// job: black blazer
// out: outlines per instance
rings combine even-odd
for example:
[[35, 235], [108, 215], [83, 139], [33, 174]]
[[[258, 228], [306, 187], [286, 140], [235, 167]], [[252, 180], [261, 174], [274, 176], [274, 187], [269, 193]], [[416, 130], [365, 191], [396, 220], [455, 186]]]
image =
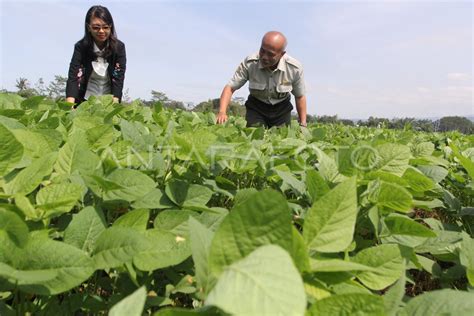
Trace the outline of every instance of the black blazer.
[[[70, 64], [67, 83], [66, 86], [66, 97], [74, 97], [76, 103], [84, 101], [84, 97], [87, 89], [88, 82], [93, 70], [92, 63], [95, 59], [81, 43], [80, 41], [75, 44], [74, 51]], [[107, 70], [111, 81], [111, 93], [121, 101], [126, 67], [126, 54], [124, 42], [117, 40], [116, 52], [107, 58], [107, 61], [109, 65]]]

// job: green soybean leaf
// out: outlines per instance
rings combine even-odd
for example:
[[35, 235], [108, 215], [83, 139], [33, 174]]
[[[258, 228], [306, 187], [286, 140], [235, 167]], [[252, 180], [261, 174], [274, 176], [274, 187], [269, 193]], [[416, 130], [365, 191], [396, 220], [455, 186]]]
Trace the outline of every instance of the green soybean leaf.
[[332, 286], [332, 291], [336, 294], [346, 294], [357, 293], [368, 294], [372, 294], [372, 292], [359, 283], [353, 280], [349, 280], [344, 282], [333, 285]]
[[430, 178], [436, 183], [438, 183], [442, 181], [449, 173], [447, 169], [440, 166], [430, 165], [420, 165], [416, 167], [426, 176]]
[[179, 136], [175, 135], [174, 139], [179, 148], [176, 153], [177, 157], [181, 160], [188, 161], [190, 160], [202, 164], [209, 162], [213, 154], [211, 146], [214, 145], [217, 138], [217, 135], [207, 130], [203, 129], [199, 129], [199, 130], [191, 132], [180, 133]]
[[195, 265], [196, 274], [195, 274], [197, 282], [200, 286], [202, 292], [206, 294], [208, 293], [211, 276], [209, 269], [209, 256], [211, 245], [212, 240], [214, 233], [203, 225], [197, 220], [190, 216], [188, 222], [191, 244], [192, 257]]
[[113, 142], [114, 138], [114, 129], [112, 125], [100, 125], [89, 129], [86, 131], [86, 135], [88, 142], [92, 149], [97, 150], [106, 148]]
[[308, 212], [305, 219], [303, 230], [303, 236], [310, 249], [322, 252], [338, 252], [343, 250], [349, 246], [352, 241], [357, 213], [356, 178], [350, 178], [337, 186], [315, 202]]
[[459, 257], [462, 266], [466, 267], [466, 276], [471, 286], [474, 286], [474, 239], [467, 234], [463, 234], [463, 240], [461, 244]]
[[234, 198], [234, 207], [241, 203], [245, 202], [248, 199], [253, 195], [258, 192], [255, 188], [246, 188], [238, 190]]
[[22, 170], [11, 180], [5, 183], [4, 188], [6, 193], [12, 195], [17, 194], [21, 194], [26, 195], [32, 192], [39, 186], [43, 179], [51, 174], [54, 162], [56, 161], [57, 153], [53, 152], [35, 160], [27, 167]]
[[[86, 255], [86, 253], [68, 244], [43, 238], [35, 239], [31, 238], [24, 249], [17, 251], [15, 263], [12, 267], [17, 271], [9, 282], [15, 282], [21, 290], [28, 293], [44, 295], [53, 295], [67, 291], [79, 285], [90, 277], [94, 270], [91, 258]], [[20, 275], [20, 278], [14, 278], [15, 275]], [[27, 275], [32, 276], [31, 279], [26, 278]], [[40, 277], [44, 273], [45, 279]]]
[[147, 128], [141, 122], [137, 121], [132, 121], [130, 122], [124, 119], [122, 119], [120, 123], [120, 127], [123, 139], [131, 142], [136, 150], [148, 150], [149, 146], [154, 146], [154, 139]]
[[226, 217], [217, 230], [212, 243], [210, 255], [210, 266], [213, 274], [218, 275], [224, 267], [244, 257], [257, 248], [263, 245], [270, 244], [276, 244], [288, 250], [292, 248], [292, 240], [288, 237], [292, 235], [291, 212], [285, 199], [278, 192], [271, 190], [265, 190], [252, 195], [247, 199], [236, 206], [232, 210]]
[[430, 315], [441, 315], [464, 316], [472, 315], [472, 311], [474, 310], [474, 294], [466, 292], [449, 289], [443, 289], [425, 293], [411, 299], [403, 310], [403, 315], [415, 316]]
[[19, 109], [21, 108], [21, 104], [24, 99], [24, 98], [15, 93], [1, 93], [0, 96], [0, 108], [3, 109]]
[[316, 202], [319, 198], [325, 194], [330, 190], [328, 185], [325, 181], [323, 177], [315, 170], [311, 169], [307, 171], [306, 176], [306, 182], [307, 190], [312, 202]]
[[303, 194], [305, 191], [305, 186], [303, 182], [299, 180], [290, 172], [278, 170], [276, 169], [275, 171], [280, 178], [281, 178], [283, 183], [282, 184], [281, 189], [282, 191], [286, 191], [287, 189], [291, 189], [295, 190], [298, 194]]
[[460, 245], [463, 239], [463, 234], [459, 232], [454, 231], [450, 231], [436, 230], [437, 237], [429, 238], [424, 241], [421, 245], [416, 245], [415, 249], [417, 253], [430, 253], [434, 255], [444, 255], [453, 254], [456, 250], [457, 244]]
[[109, 314], [111, 316], [141, 316], [145, 306], [146, 296], [147, 295], [146, 288], [142, 286], [134, 292], [120, 301], [111, 308]]
[[420, 143], [415, 145], [412, 149], [413, 154], [415, 157], [424, 156], [431, 156], [435, 148], [434, 144], [430, 142], [422, 142]]
[[58, 184], [52, 184], [40, 189], [36, 197], [37, 208], [46, 213], [44, 216], [50, 218], [70, 211], [82, 196], [83, 188], [80, 184], [66, 183], [60, 183]]
[[414, 191], [421, 192], [429, 191], [435, 187], [435, 185], [434, 181], [426, 176], [420, 172], [416, 171], [412, 168], [408, 168], [403, 175], [402, 178], [406, 180], [409, 185]]
[[14, 196], [15, 200], [15, 204], [18, 208], [25, 216], [26, 220], [34, 220], [36, 221], [41, 219], [42, 218], [42, 214], [41, 210], [35, 208], [29, 198], [21, 194], [17, 194]]
[[226, 313], [222, 312], [219, 308], [212, 306], [206, 306], [199, 308], [195, 309], [175, 308], [165, 308], [160, 310], [153, 315], [155, 316], [226, 316]]
[[353, 259], [354, 262], [377, 269], [374, 271], [366, 271], [358, 273], [357, 277], [364, 285], [373, 290], [381, 290], [395, 282], [401, 275], [404, 271], [403, 259], [398, 245], [388, 244], [367, 248], [359, 252]]
[[193, 211], [185, 210], [164, 210], [157, 215], [154, 221], [154, 228], [164, 231], [170, 232], [176, 235], [186, 236], [189, 234], [188, 223], [188, 219], [192, 216], [198, 217], [198, 213]]
[[399, 215], [391, 215], [383, 219], [390, 233], [396, 235], [406, 235], [422, 237], [437, 237], [436, 233], [432, 230], [421, 224], [413, 220], [408, 217]]
[[339, 183], [347, 178], [339, 172], [338, 166], [335, 160], [324, 152], [318, 148], [315, 149], [318, 157], [318, 170], [320, 174], [324, 179], [326, 181], [334, 183]]
[[22, 159], [23, 153], [23, 145], [17, 140], [12, 132], [2, 124], [0, 122], [0, 177], [12, 170], [17, 163]]
[[405, 294], [405, 287], [406, 279], [405, 274], [402, 273], [402, 275], [398, 281], [384, 294], [383, 298], [385, 306], [386, 314], [390, 316], [397, 314], [403, 304], [402, 300]]
[[17, 140], [21, 143], [21, 148], [23, 148], [23, 164], [25, 161], [30, 162], [35, 159], [39, 158], [51, 152], [58, 151], [59, 144], [53, 139], [42, 133], [36, 131], [32, 131], [27, 129], [16, 129], [11, 131]]
[[311, 266], [311, 270], [314, 272], [328, 272], [351, 271], [377, 271], [374, 268], [350, 261], [346, 261], [338, 259], [328, 259], [322, 260], [312, 259], [310, 260]]
[[398, 185], [404, 187], [408, 186], [408, 182], [401, 177], [394, 174], [382, 171], [372, 171], [365, 174], [365, 178], [371, 180], [376, 180], [378, 179], [387, 183], [397, 184]]
[[311, 270], [310, 263], [309, 253], [308, 248], [301, 233], [294, 227], [292, 227], [292, 243], [291, 247], [288, 251], [290, 255], [293, 259], [293, 261], [298, 270], [302, 273], [306, 272]]
[[175, 204], [166, 196], [162, 190], [155, 188], [140, 198], [133, 202], [132, 206], [135, 208], [161, 209], [166, 209], [175, 207]]
[[105, 201], [112, 200], [126, 200], [124, 201], [132, 202], [138, 199], [154, 188], [156, 185], [155, 181], [148, 176], [141, 172], [136, 170], [128, 169], [116, 169], [106, 179], [117, 184], [121, 187], [120, 188], [114, 189], [109, 190], [104, 193], [103, 197]]
[[64, 233], [64, 242], [74, 246], [90, 254], [95, 247], [95, 243], [100, 235], [106, 228], [106, 224], [104, 216], [100, 209], [92, 206], [88, 206], [74, 215], [70, 223]]
[[304, 291], [303, 282], [288, 253], [278, 246], [274, 245], [266, 245], [257, 249], [241, 260], [225, 268], [214, 289], [210, 292], [206, 301], [206, 305], [214, 305], [229, 313], [237, 315], [304, 315], [306, 307], [306, 296]]
[[320, 315], [374, 315], [372, 316], [385, 315], [383, 299], [381, 297], [369, 294], [357, 293], [352, 293], [350, 294], [341, 294], [325, 298], [314, 303], [308, 311], [307, 315], [315, 316]]
[[376, 165], [376, 169], [379, 170], [395, 174], [395, 175], [402, 176], [405, 171], [408, 167], [409, 160], [411, 157], [411, 152], [408, 146], [399, 144], [389, 143], [378, 146], [375, 148], [378, 154], [378, 160]]
[[18, 247], [23, 247], [28, 240], [29, 232], [28, 228], [26, 224], [18, 215], [13, 212], [5, 210], [0, 208], [0, 234], [5, 234], [7, 238], [8, 238]]
[[114, 222], [113, 226], [117, 227], [117, 226], [134, 228], [140, 231], [145, 231], [147, 228], [150, 212], [148, 209], [138, 209], [136, 210], [132, 210], [121, 216]]
[[372, 184], [369, 188], [369, 200], [377, 205], [381, 207], [386, 207], [397, 211], [404, 212], [410, 211], [413, 201], [412, 195], [404, 188], [394, 183], [390, 183], [383, 181], [376, 181], [371, 183]]
[[131, 228], [121, 227], [111, 227], [102, 232], [100, 236], [96, 240], [94, 249], [92, 253], [94, 262], [96, 269], [104, 269], [117, 267], [132, 261], [133, 257], [141, 252], [150, 248], [150, 245], [146, 237], [136, 230]]
[[187, 182], [179, 180], [172, 180], [165, 188], [165, 192], [167, 196], [171, 201], [177, 205], [184, 207], [205, 206], [212, 196], [212, 191], [208, 188], [204, 186], [195, 184], [190, 184]]
[[27, 284], [47, 282], [52, 280], [56, 278], [58, 274], [56, 270], [36, 270], [30, 271], [18, 270], [4, 263], [0, 262], [0, 279], [2, 278], [9, 281], [11, 283], [16, 285], [19, 284]]
[[79, 137], [77, 138], [70, 138], [60, 149], [57, 161], [54, 167], [55, 171], [59, 174], [66, 175], [71, 175], [76, 172], [79, 172], [84, 175], [88, 175], [101, 168], [101, 162], [99, 157], [90, 150], [86, 140]]
[[454, 156], [458, 159], [463, 167], [464, 167], [471, 179], [474, 179], [474, 162], [470, 159], [466, 157], [461, 153], [460, 153], [458, 148], [453, 144], [450, 144], [450, 146], [453, 151]]
[[139, 269], [143, 271], [151, 271], [179, 264], [189, 257], [191, 253], [189, 238], [186, 236], [181, 236], [168, 232], [163, 231], [156, 229], [151, 229], [146, 231], [144, 237], [146, 238], [147, 242], [151, 246], [140, 251], [134, 256], [133, 263]]

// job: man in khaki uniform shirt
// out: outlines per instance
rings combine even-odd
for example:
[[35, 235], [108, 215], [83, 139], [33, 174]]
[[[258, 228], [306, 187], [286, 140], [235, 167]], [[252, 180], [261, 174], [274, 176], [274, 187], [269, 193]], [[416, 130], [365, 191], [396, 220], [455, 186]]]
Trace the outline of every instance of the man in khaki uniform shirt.
[[232, 78], [224, 88], [221, 95], [219, 112], [217, 118], [217, 124], [227, 122], [226, 111], [234, 92], [240, 88], [248, 81], [250, 93], [249, 97], [245, 104], [247, 110], [246, 114], [247, 126], [257, 126], [262, 125], [268, 127], [290, 124], [292, 107], [290, 91], [295, 97], [296, 107], [298, 113], [300, 125], [306, 126], [306, 103], [303, 67], [298, 61], [287, 54], [285, 50], [287, 41], [284, 35], [279, 32], [274, 31], [264, 34], [259, 52], [249, 56], [240, 64]]

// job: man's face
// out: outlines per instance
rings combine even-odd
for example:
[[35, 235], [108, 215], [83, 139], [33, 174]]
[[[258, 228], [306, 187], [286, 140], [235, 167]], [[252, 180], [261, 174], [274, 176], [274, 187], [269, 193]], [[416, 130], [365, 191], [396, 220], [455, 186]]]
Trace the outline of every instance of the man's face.
[[280, 59], [283, 55], [285, 52], [281, 49], [274, 47], [265, 43], [262, 43], [259, 53], [260, 61], [263, 67], [268, 68], [275, 68], [278, 63]]

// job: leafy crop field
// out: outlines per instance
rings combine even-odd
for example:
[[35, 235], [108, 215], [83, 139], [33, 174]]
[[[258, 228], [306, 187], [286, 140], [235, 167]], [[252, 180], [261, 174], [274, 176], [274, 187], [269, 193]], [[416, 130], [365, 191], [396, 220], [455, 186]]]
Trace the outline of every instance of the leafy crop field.
[[455, 133], [420, 133], [409, 130], [387, 130], [316, 124], [302, 130], [297, 124], [279, 129], [246, 128], [244, 119], [233, 117], [227, 125], [214, 125], [214, 114], [166, 110], [158, 104], [151, 108], [136, 103], [126, 106], [113, 104], [110, 97], [92, 98], [75, 110], [60, 102], [56, 103], [36, 97], [25, 100], [15, 95], [2, 94], [0, 102], [0, 315], [142, 315], [472, 315], [474, 308], [474, 207], [474, 136]]

